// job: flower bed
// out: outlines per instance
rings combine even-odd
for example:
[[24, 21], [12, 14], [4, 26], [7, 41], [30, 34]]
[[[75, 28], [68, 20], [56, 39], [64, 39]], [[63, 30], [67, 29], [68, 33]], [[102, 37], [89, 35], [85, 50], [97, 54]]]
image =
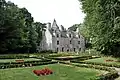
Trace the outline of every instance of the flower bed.
[[17, 62], [24, 62], [24, 60], [14, 60]]
[[113, 62], [115, 60], [109, 59], [104, 61], [108, 62]]
[[46, 75], [53, 74], [53, 71], [47, 68], [40, 70], [33, 70], [33, 73], [37, 75], [37, 76], [41, 76]]

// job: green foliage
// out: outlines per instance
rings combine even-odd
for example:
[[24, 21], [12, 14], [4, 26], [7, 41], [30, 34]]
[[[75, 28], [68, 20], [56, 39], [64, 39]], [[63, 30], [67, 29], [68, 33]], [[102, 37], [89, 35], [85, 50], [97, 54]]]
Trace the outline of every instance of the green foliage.
[[1, 63], [0, 62], [1, 66], [0, 64], [0, 69], [12, 68], [25, 67], [32, 67], [30, 65], [34, 66], [43, 65], [58, 63], [55, 61], [47, 61], [43, 60], [45, 61], [33, 61], [22, 63], [3, 63], [5, 64]]
[[119, 15], [120, 9], [120, 2], [117, 0], [80, 0], [81, 4], [82, 2], [82, 7], [83, 11], [86, 15], [84, 23], [85, 30], [86, 30], [88, 35], [92, 40], [93, 47], [105, 54], [110, 55], [118, 56], [120, 51], [119, 49], [120, 47], [120, 26], [119, 28], [120, 22], [120, 13]]
[[34, 24], [33, 22], [33, 25], [37, 34], [37, 40], [36, 38], [37, 42], [38, 47], [42, 39], [43, 32], [45, 31], [46, 26], [47, 25], [39, 22], [35, 22]]
[[[33, 17], [32, 17], [30, 12], [25, 8], [20, 8], [16, 5], [13, 3], [9, 1], [7, 2], [4, 0], [0, 0], [0, 38], [1, 36], [0, 41], [0, 52], [3, 53], [26, 53], [30, 52], [28, 53], [36, 52], [38, 42], [39, 44], [41, 39], [43, 29], [44, 29], [46, 28], [42, 28], [40, 31], [36, 31], [37, 29], [35, 24], [34, 26], [34, 22]], [[41, 23], [40, 25], [39, 23], [40, 29], [42, 24], [42, 26], [44, 25], [45, 27], [45, 25]], [[39, 32], [39, 36], [38, 34]]]
[[74, 25], [68, 28], [68, 29], [72, 31], [76, 31], [79, 25], [82, 25], [80, 24], [74, 24]]

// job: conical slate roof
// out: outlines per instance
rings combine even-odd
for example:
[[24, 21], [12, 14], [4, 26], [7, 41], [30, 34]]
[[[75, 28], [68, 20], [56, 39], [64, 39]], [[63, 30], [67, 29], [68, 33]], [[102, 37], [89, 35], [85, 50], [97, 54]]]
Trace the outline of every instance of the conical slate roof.
[[52, 29], [59, 29], [59, 28], [55, 19], [54, 20], [52, 25]]

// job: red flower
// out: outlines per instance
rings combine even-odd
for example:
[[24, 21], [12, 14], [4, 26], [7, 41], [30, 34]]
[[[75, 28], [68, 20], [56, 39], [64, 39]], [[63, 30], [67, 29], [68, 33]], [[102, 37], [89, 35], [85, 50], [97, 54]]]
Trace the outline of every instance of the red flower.
[[33, 73], [37, 75], [37, 76], [44, 75], [48, 75], [53, 73], [53, 71], [47, 68], [40, 70], [33, 70]]

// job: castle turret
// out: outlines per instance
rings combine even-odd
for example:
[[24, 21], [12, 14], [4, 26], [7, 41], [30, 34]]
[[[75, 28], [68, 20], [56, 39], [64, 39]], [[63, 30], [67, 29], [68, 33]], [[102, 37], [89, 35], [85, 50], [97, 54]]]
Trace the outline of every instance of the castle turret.
[[52, 29], [56, 29], [54, 30], [58, 29], [59, 29], [59, 28], [55, 19], [54, 20], [52, 25]]

